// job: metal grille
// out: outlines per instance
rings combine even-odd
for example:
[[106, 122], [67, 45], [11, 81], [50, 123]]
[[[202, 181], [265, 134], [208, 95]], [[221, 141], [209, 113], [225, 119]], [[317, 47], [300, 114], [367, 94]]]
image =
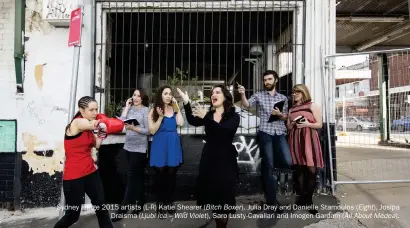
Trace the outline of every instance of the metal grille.
[[[97, 78], [96, 83], [105, 93], [97, 93], [103, 110], [110, 116], [118, 115], [126, 99], [130, 97], [136, 88], [143, 88], [151, 101], [158, 88], [166, 84], [171, 86], [177, 99], [176, 86], [188, 92], [193, 101], [207, 105], [212, 87], [217, 84], [225, 84], [232, 92], [237, 110], [241, 113], [241, 122], [238, 134], [255, 134], [260, 121], [254, 109], [245, 110], [240, 108], [240, 96], [237, 91], [238, 84], [244, 85], [247, 90], [247, 97], [259, 90], [263, 90], [262, 72], [269, 69], [277, 70], [281, 77], [277, 89], [283, 94], [289, 96], [296, 72], [302, 69], [295, 66], [303, 64], [296, 62], [296, 56], [302, 56], [302, 38], [299, 43], [295, 42], [296, 33], [295, 11], [298, 7], [297, 1], [275, 1], [241, 2], [229, 1], [211, 2], [142, 2], [102, 1], [97, 4], [97, 33], [96, 64]], [[203, 134], [203, 127], [193, 127], [186, 123], [180, 130], [180, 134]]]
[[402, 49], [372, 52], [365, 52], [350, 54], [341, 54], [325, 58], [326, 69], [334, 68], [336, 73], [335, 103], [329, 105], [335, 108], [335, 122], [337, 137], [337, 169], [336, 184], [351, 183], [410, 182], [410, 153], [408, 149], [410, 145], [410, 54], [410, 49]]

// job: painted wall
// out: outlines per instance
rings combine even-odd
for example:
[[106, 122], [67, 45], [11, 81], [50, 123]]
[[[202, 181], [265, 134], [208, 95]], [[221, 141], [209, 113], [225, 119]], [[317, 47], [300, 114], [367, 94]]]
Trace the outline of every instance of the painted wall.
[[[26, 34], [25, 51], [26, 55], [24, 89], [24, 93], [18, 99], [16, 116], [18, 120], [17, 143], [17, 151], [22, 153], [22, 201], [29, 205], [35, 206], [39, 201], [47, 204], [48, 200], [53, 203], [57, 202], [49, 191], [44, 189], [44, 185], [46, 185], [58, 192], [61, 181], [61, 172], [63, 168], [64, 152], [63, 143], [64, 129], [68, 121], [68, 117], [70, 86], [72, 74], [73, 48], [67, 46], [69, 31], [65, 23], [59, 23], [58, 19], [67, 18], [73, 8], [70, 4], [77, 1], [46, 0], [42, 1], [26, 0]], [[77, 89], [77, 98], [86, 95], [90, 95], [90, 74], [91, 60], [89, 32], [89, 26], [84, 26]]]
[[2, 110], [0, 113], [0, 119], [7, 119], [14, 118], [16, 110], [15, 102], [16, 84], [14, 64], [14, 24], [15, 6], [14, 1], [2, 1], [0, 7], [0, 75], [0, 97], [7, 102], [2, 102]]

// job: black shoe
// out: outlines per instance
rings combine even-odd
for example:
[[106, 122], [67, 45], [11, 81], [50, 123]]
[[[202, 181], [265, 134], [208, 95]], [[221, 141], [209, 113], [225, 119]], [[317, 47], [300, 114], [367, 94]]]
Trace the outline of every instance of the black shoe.
[[173, 202], [169, 202], [168, 204], [167, 202], [167, 208], [166, 212], [171, 215], [175, 214], [176, 210], [176, 206]]
[[137, 215], [139, 215], [144, 209], [144, 204], [142, 204], [138, 203], [138, 208], [134, 209], [131, 213]]
[[164, 214], [165, 216], [166, 212], [163, 207], [164, 207], [165, 203], [161, 202], [157, 202], [156, 205], [156, 217], [162, 219], [166, 218], [165, 217]]
[[294, 203], [296, 205], [301, 206], [305, 206], [306, 205], [306, 201], [302, 198], [298, 198]]
[[273, 213], [280, 214], [284, 213], [284, 209], [283, 211], [282, 207], [283, 209], [282, 204], [281, 206], [278, 202], [277, 204], [265, 204], [267, 205], [267, 209], [266, 212], [269, 213]]

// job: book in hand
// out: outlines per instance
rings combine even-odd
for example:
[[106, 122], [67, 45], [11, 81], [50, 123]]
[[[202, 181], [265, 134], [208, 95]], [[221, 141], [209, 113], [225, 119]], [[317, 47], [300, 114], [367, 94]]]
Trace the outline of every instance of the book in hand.
[[[127, 119], [122, 121], [126, 124], [134, 125], [135, 126], [140, 125], [140, 123], [135, 119]], [[119, 119], [120, 119], [118, 116], [116, 117]]]
[[[285, 100], [278, 102], [274, 104], [274, 109], [278, 108], [281, 113], [283, 111], [284, 103], [285, 105]], [[269, 119], [268, 122], [269, 123], [271, 122], [280, 120], [279, 116], [273, 115], [271, 114]]]

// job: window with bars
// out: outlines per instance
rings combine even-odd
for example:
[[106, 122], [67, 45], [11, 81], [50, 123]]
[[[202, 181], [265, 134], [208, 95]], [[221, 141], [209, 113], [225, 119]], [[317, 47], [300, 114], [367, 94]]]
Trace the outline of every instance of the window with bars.
[[[204, 105], [208, 105], [211, 89], [218, 84], [224, 84], [231, 90], [236, 107], [242, 118], [238, 134], [255, 134], [259, 123], [256, 107], [246, 110], [241, 108], [239, 95], [237, 91], [238, 83], [246, 88], [248, 98], [254, 93], [263, 89], [262, 71], [273, 69], [280, 73], [281, 79], [277, 86], [278, 91], [286, 96], [290, 95], [292, 84], [292, 70], [295, 63], [293, 50], [296, 45], [302, 45], [292, 41], [294, 14], [291, 8], [274, 8], [273, 2], [261, 2], [249, 7], [240, 8], [220, 3], [207, 4], [200, 6], [196, 3], [189, 3], [192, 7], [186, 4], [181, 8], [170, 2], [157, 3], [163, 7], [155, 7], [154, 3], [148, 7], [148, 3], [135, 5], [131, 4], [127, 6], [120, 2], [105, 1], [108, 5], [100, 19], [100, 40], [97, 44], [100, 51], [100, 68], [102, 85], [104, 85], [105, 93], [100, 95], [106, 111], [118, 112], [136, 88], [143, 89], [151, 102], [158, 88], [163, 85], [170, 85], [177, 99], [176, 87], [188, 92], [192, 100]], [[203, 134], [203, 129], [186, 124], [180, 129], [181, 134]]]

